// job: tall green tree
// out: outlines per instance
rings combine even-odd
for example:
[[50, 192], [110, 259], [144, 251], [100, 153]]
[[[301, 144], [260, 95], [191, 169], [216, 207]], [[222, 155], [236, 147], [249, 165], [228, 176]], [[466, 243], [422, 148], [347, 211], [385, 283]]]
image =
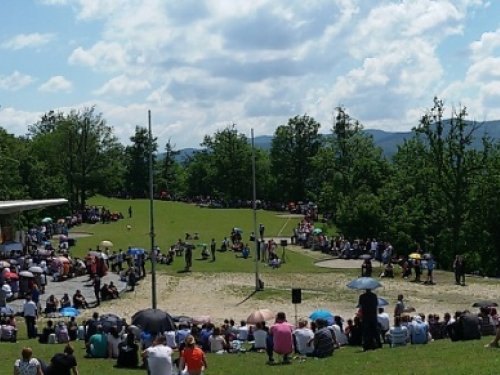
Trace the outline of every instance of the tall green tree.
[[275, 200], [284, 202], [308, 200], [311, 196], [311, 191], [313, 187], [314, 165], [314, 158], [320, 149], [321, 143], [321, 138], [319, 134], [320, 124], [312, 117], [306, 115], [292, 117], [286, 125], [281, 125], [276, 130], [272, 142], [270, 151], [271, 163], [271, 172], [276, 182], [273, 197]]

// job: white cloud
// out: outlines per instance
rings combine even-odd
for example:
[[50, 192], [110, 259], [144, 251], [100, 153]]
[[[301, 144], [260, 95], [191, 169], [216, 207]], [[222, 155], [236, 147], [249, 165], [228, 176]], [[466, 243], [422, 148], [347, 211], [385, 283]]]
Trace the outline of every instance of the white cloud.
[[2, 48], [16, 50], [27, 48], [33, 48], [40, 47], [48, 43], [54, 39], [55, 34], [45, 33], [44, 34], [38, 33], [33, 33], [31, 34], [19, 34], [15, 36], [1, 44]]
[[5, 107], [7, 108], [0, 107], [0, 127], [4, 128], [9, 132], [16, 135], [25, 135], [28, 131], [28, 125], [35, 124], [43, 113], [19, 110], [11, 107]]
[[68, 63], [74, 65], [78, 65], [92, 68], [96, 70], [115, 71], [126, 68], [127, 62], [127, 58], [123, 46], [116, 42], [108, 42], [100, 41], [89, 49], [85, 49], [81, 46], [74, 49], [68, 59]]
[[0, 75], [0, 90], [16, 91], [21, 89], [29, 85], [36, 80], [31, 76], [23, 74], [18, 71], [14, 71], [13, 73], [7, 76]]
[[145, 80], [133, 79], [128, 78], [124, 74], [113, 78], [107, 82], [99, 89], [94, 91], [94, 94], [99, 95], [107, 95], [116, 96], [131, 95], [139, 91], [145, 90], [151, 88], [151, 86], [149, 82]]
[[60, 76], [54, 76], [44, 83], [39, 86], [38, 90], [41, 92], [55, 93], [62, 92], [68, 92], [72, 90], [73, 86], [72, 82], [64, 77], [59, 75]]

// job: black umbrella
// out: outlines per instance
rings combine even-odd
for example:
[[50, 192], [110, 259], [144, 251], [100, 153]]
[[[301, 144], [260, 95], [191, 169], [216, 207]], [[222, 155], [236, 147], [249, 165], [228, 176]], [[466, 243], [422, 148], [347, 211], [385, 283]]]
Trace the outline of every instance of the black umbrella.
[[124, 325], [123, 319], [120, 317], [114, 314], [105, 314], [101, 316], [99, 320], [99, 324], [103, 327], [103, 330], [107, 333], [109, 333], [112, 327], [116, 326], [119, 332], [121, 331]]
[[480, 300], [482, 301], [478, 301], [473, 304], [472, 307], [481, 308], [498, 307], [498, 304], [495, 302], [487, 300]]
[[145, 309], [137, 312], [132, 318], [132, 324], [140, 327], [144, 331], [149, 333], [154, 334], [162, 333], [166, 331], [175, 331], [176, 329], [175, 323], [172, 317], [167, 313], [161, 310], [157, 309]]

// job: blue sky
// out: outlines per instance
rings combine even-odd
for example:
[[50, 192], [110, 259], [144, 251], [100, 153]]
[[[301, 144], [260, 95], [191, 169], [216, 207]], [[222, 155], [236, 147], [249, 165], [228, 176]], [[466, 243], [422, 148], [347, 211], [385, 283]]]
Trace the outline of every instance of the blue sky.
[[148, 109], [152, 109], [154, 133], [163, 145], [169, 138], [178, 147], [197, 147], [204, 136], [234, 122], [240, 131], [249, 134], [254, 127], [256, 135], [271, 135], [278, 126], [294, 115], [307, 113], [322, 123], [322, 132], [330, 131], [333, 108], [341, 104], [367, 127], [393, 131], [411, 129], [436, 95], [444, 99], [451, 113], [453, 105], [467, 105], [471, 117], [482, 120], [500, 119], [500, 20], [500, 1], [466, 0], [306, 0], [299, 1], [274, 0], [13, 0], [4, 2], [0, 15], [0, 125], [15, 134], [26, 134], [28, 126], [50, 109], [66, 111], [96, 105], [121, 140], [126, 143], [137, 125], [146, 126]]

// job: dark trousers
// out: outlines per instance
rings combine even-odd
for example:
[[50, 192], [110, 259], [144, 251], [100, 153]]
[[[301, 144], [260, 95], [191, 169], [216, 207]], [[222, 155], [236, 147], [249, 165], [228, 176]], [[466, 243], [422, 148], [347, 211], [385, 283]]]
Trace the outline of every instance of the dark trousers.
[[461, 274], [459, 270], [456, 270], [455, 273], [455, 280], [456, 284], [460, 284], [460, 278]]
[[215, 261], [216, 259], [215, 254], [216, 250], [215, 249], [211, 249], [212, 259], [212, 261]]
[[381, 347], [380, 334], [378, 325], [378, 321], [371, 322], [367, 322], [363, 321], [362, 328], [362, 342], [363, 350], [372, 350]]
[[26, 322], [28, 338], [36, 338], [36, 331], [35, 326], [36, 318], [32, 316], [26, 316], [25, 318], [25, 322]]

